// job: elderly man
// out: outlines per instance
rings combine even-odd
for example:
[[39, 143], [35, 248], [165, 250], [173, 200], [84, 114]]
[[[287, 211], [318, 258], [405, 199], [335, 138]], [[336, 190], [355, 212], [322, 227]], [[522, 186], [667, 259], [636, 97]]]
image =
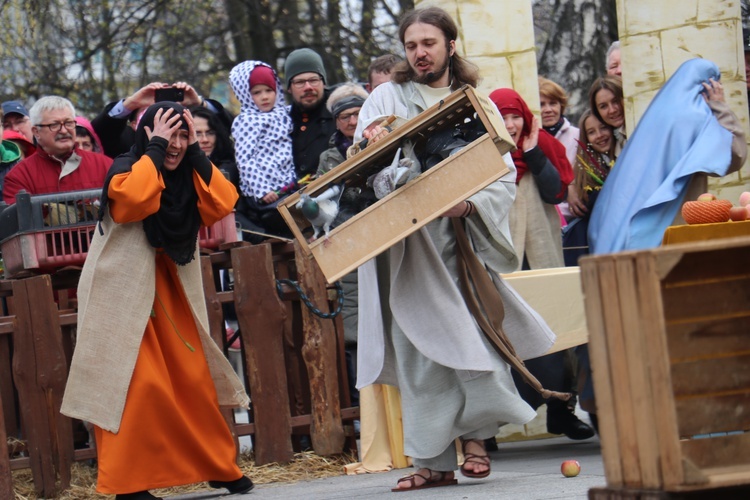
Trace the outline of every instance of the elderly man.
[[[398, 481], [397, 491], [455, 484], [454, 472], [457, 468], [455, 438], [462, 438], [465, 460], [460, 473], [469, 478], [483, 478], [490, 474], [490, 463], [483, 440], [495, 436], [499, 423], [526, 423], [536, 414], [519, 396], [508, 367], [483, 336], [465, 302], [459, 284], [456, 227], [463, 227], [477, 257], [493, 276], [516, 269], [518, 261], [509, 236], [508, 216], [515, 196], [515, 170], [509, 153], [503, 157], [512, 172], [450, 209], [434, 221], [359, 268], [359, 289], [360, 309], [359, 314], [358, 387], [378, 382], [397, 386], [401, 390], [405, 454], [412, 457], [416, 472]], [[391, 114], [405, 120], [415, 117], [466, 83], [475, 87], [478, 79], [477, 67], [456, 54], [457, 25], [444, 10], [433, 7], [409, 12], [400, 23], [399, 34], [407, 59], [394, 68], [391, 81], [377, 86], [360, 110], [355, 142], [365, 136], [373, 143], [389, 132], [378, 124]], [[525, 330], [527, 337], [547, 337], [552, 334], [542, 327]], [[412, 155], [411, 147], [404, 145], [404, 151]], [[509, 335], [514, 328], [504, 325]], [[418, 175], [419, 161], [412, 175]]]
[[104, 179], [112, 160], [102, 155], [81, 150], [76, 147], [75, 136], [75, 108], [69, 100], [58, 96], [47, 96], [38, 100], [32, 107], [29, 114], [32, 124], [32, 131], [38, 145], [37, 152], [19, 163], [6, 175], [3, 186], [3, 200], [9, 204], [15, 203], [15, 196], [21, 189], [31, 194], [41, 194], [99, 188], [103, 185]]
[[321, 57], [310, 48], [301, 48], [290, 53], [285, 62], [284, 72], [288, 91], [291, 97], [290, 115], [293, 123], [292, 140], [294, 165], [298, 179], [308, 174], [314, 174], [317, 170], [320, 156], [329, 146], [329, 139], [336, 130], [334, 119], [325, 105], [330, 92], [326, 89], [326, 72]]
[[608, 49], [606, 57], [606, 71], [608, 75], [622, 76], [621, 61], [621, 56], [620, 41], [614, 41]]

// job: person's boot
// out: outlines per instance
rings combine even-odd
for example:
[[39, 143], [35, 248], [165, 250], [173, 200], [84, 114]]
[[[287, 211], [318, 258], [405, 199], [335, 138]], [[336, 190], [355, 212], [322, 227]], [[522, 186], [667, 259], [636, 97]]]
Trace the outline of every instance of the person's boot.
[[221, 488], [228, 489], [229, 493], [236, 494], [246, 493], [253, 489], [254, 485], [248, 477], [243, 475], [241, 478], [233, 481], [209, 481], [209, 486], [216, 489]]
[[563, 404], [557, 407], [548, 405], [547, 420], [547, 429], [550, 434], [563, 434], [573, 440], [582, 440], [590, 438], [594, 436], [595, 432], [593, 428], [579, 419], [568, 406]]
[[153, 495], [148, 491], [142, 491], [140, 492], [131, 493], [125, 494], [117, 494], [114, 500], [162, 500], [162, 498]]

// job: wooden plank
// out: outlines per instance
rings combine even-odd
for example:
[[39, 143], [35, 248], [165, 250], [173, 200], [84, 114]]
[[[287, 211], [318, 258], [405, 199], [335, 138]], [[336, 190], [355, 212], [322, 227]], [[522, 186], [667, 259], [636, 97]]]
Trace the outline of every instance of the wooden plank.
[[[66, 367], [61, 350], [56, 356], [54, 347], [55, 336], [43, 331], [52, 327], [49, 323], [57, 319], [49, 275], [13, 281], [13, 307], [19, 327], [14, 334], [14, 348], [13, 371], [19, 398], [19, 405], [27, 439], [30, 462], [37, 496], [50, 497], [57, 494], [57, 466], [61, 465], [58, 443], [52, 440], [57, 418], [67, 418], [58, 413], [66, 376]], [[69, 462], [66, 471], [60, 470], [62, 483], [70, 480]], [[70, 439], [70, 449], [72, 453], [72, 434], [68, 420], [67, 432], [61, 433]], [[61, 369], [63, 373], [59, 380], [63, 387], [55, 386], [55, 376]], [[48, 397], [50, 402], [57, 399], [57, 405], [48, 406]], [[41, 287], [34, 286], [38, 280], [42, 280]], [[49, 340], [53, 346], [43, 346]], [[59, 326], [57, 332], [59, 344]]]
[[[226, 340], [226, 331], [224, 323], [222, 304], [218, 298], [217, 287], [217, 277], [214, 272], [210, 257], [202, 256], [200, 260], [204, 292], [207, 310], [209, 333], [213, 340], [222, 352], [226, 352], [225, 346]], [[232, 435], [239, 459], [240, 446], [238, 436], [234, 428], [234, 409], [222, 407], [220, 411]]]
[[750, 331], [750, 314], [736, 316], [712, 317], [698, 321], [692, 320], [686, 322], [676, 319], [666, 324], [666, 329], [670, 356], [673, 362], [678, 362], [700, 356], [718, 356], [730, 353], [736, 353], [750, 351], [750, 336], [746, 334]]
[[[12, 474], [11, 475], [10, 463], [7, 445], [7, 435], [5, 426], [4, 409], [2, 394], [0, 394], [0, 498], [9, 499], [14, 498]], [[4, 359], [2, 363], [6, 363]]]
[[276, 293], [270, 246], [266, 244], [251, 246], [243, 246], [230, 250], [234, 277], [235, 308], [245, 350], [245, 363], [252, 399], [255, 434], [255, 458], [258, 465], [274, 462], [287, 463], [292, 459], [290, 409], [287, 388], [282, 339], [286, 311]]
[[687, 244], [672, 245], [658, 249], [659, 260], [669, 260], [671, 255], [680, 255], [679, 261], [663, 278], [663, 283], [668, 286], [677, 283], [693, 281], [712, 281], [720, 277], [730, 277], [736, 275], [742, 269], [741, 264], [750, 261], [750, 246], [746, 246], [750, 240], [748, 237], [726, 239], [715, 241], [696, 242]]
[[626, 355], [627, 374], [633, 410], [634, 431], [637, 443], [638, 461], [640, 472], [639, 486], [649, 489], [661, 489], [662, 483], [660, 471], [658, 437], [654, 423], [658, 417], [654, 412], [649, 373], [650, 365], [643, 337], [643, 327], [656, 318], [643, 316], [640, 305], [641, 284], [637, 277], [635, 258], [616, 259], [615, 268], [617, 283], [617, 296], [620, 303], [622, 326], [622, 334], [625, 350], [622, 354]]
[[645, 349], [644, 358], [647, 362], [651, 395], [651, 414], [653, 418], [653, 426], [658, 444], [662, 480], [665, 487], [672, 487], [683, 483], [685, 479], [678, 433], [676, 411], [673, 399], [668, 347], [664, 332], [665, 328], [661, 300], [661, 290], [656, 262], [652, 254], [641, 254], [636, 257], [636, 266], [638, 277], [639, 306], [641, 319], [640, 330]]
[[[631, 487], [640, 487], [642, 482], [639, 458], [637, 435], [638, 430], [635, 423], [633, 395], [630, 390], [629, 379], [629, 363], [625, 356], [624, 335], [633, 333], [623, 331], [623, 321], [618, 292], [617, 276], [614, 259], [599, 263], [599, 277], [601, 289], [604, 293], [602, 297], [602, 305], [609, 358], [609, 366], [614, 405], [614, 411], [617, 415], [617, 440], [619, 444], [622, 463], [624, 485]], [[601, 390], [596, 390], [597, 398], [601, 394]], [[595, 359], [592, 354], [592, 363]]]
[[585, 308], [589, 335], [589, 350], [592, 367], [592, 374], [596, 397], [597, 414], [599, 419], [599, 430], [601, 438], [602, 455], [607, 483], [611, 486], [620, 486], [624, 484], [621, 456], [617, 433], [617, 416], [614, 406], [614, 396], [608, 358], [609, 354], [605, 329], [604, 314], [602, 300], [603, 290], [608, 289], [607, 285], [602, 286], [599, 277], [599, 265], [601, 261], [593, 258], [583, 258], [581, 262], [581, 276], [584, 293]]
[[[19, 424], [16, 416], [17, 410], [15, 402], [15, 395], [13, 387], [11, 350], [10, 346], [11, 342], [11, 334], [0, 334], [0, 397], [4, 402], [5, 411], [2, 417], [6, 433], [11, 436], [18, 437]], [[15, 322], [12, 318], [10, 322], [6, 323], [14, 327]], [[10, 331], [12, 333], [12, 327]]]
[[750, 314], [750, 274], [725, 277], [716, 277], [710, 281], [698, 280], [692, 281], [678, 285], [663, 285], [664, 318], [668, 321], [678, 321], [682, 322], [697, 321], [734, 316], [745, 316]]
[[710, 395], [696, 397], [690, 396], [675, 398], [675, 402], [680, 436], [685, 437], [711, 433], [726, 432], [750, 429], [750, 390], [746, 390], [735, 392], [717, 393]]
[[[711, 355], [673, 364], [672, 373], [673, 390], [676, 397], [683, 396], [695, 396], [743, 390], [750, 392], [750, 350], [736, 355], [731, 353], [717, 356]], [[749, 336], [750, 330], [745, 334]]]
[[[345, 438], [341, 418], [336, 359], [336, 339], [332, 322], [315, 314], [307, 307], [302, 308], [304, 340], [302, 355], [305, 361], [310, 382], [311, 406], [311, 441], [316, 454], [323, 456], [342, 453]], [[312, 303], [322, 312], [329, 312], [325, 279], [318, 265], [312, 259], [306, 258], [302, 250], [298, 249], [295, 260], [297, 267], [299, 285]]]
[[750, 433], [737, 434], [696, 439], [682, 440], [680, 444], [683, 455], [700, 468], [726, 467], [744, 465], [750, 470]]
[[43, 393], [49, 418], [48, 436], [52, 446], [52, 458], [59, 481], [59, 492], [68, 489], [70, 485], [74, 446], [71, 419], [60, 413], [69, 367], [59, 322], [58, 309], [53, 293], [50, 276], [44, 275], [25, 280], [31, 307], [33, 308], [32, 325], [34, 333], [34, 347], [37, 365], [36, 378], [39, 390]]

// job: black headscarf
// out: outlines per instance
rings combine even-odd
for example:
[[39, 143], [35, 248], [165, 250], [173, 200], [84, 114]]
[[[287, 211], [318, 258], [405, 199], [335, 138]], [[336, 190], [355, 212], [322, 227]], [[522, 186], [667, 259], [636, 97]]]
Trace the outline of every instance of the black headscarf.
[[[184, 109], [180, 104], [172, 102], [159, 102], [149, 107], [143, 115], [135, 131], [135, 143], [128, 153], [122, 154], [115, 159], [107, 174], [102, 192], [100, 214], [103, 214], [107, 203], [107, 193], [110, 181], [116, 175], [131, 171], [133, 165], [145, 155], [149, 156], [162, 175], [166, 187], [161, 194], [159, 211], [143, 219], [143, 227], [149, 242], [154, 248], [163, 248], [166, 254], [177, 264], [184, 265], [193, 260], [201, 221], [197, 205], [198, 196], [193, 183], [194, 162], [209, 162], [197, 145], [190, 145], [178, 167], [172, 171], [162, 168], [168, 143], [164, 138], [155, 137], [149, 140], [144, 127], [154, 130], [155, 116], [158, 110], [172, 108], [181, 116]], [[181, 128], [187, 129], [186, 123], [183, 119]], [[190, 149], [197, 149], [199, 155]]]

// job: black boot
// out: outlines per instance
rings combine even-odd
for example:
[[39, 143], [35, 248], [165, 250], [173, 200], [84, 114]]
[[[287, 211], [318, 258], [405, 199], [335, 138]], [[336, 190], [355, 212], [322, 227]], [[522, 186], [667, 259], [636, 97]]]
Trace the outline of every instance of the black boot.
[[240, 494], [249, 492], [253, 489], [254, 485], [248, 477], [243, 475], [241, 478], [233, 481], [209, 481], [208, 485], [212, 488], [224, 488], [233, 494]]
[[[548, 405], [547, 422], [547, 431], [553, 434], [564, 434], [569, 438], [575, 440], [583, 440], [593, 437], [595, 433], [593, 428], [582, 421], [574, 414], [572, 410], [565, 405]], [[550, 413], [550, 407], [555, 409]]]
[[139, 492], [124, 494], [117, 494], [114, 500], [162, 500], [162, 498], [154, 496], [150, 492], [146, 491]]

